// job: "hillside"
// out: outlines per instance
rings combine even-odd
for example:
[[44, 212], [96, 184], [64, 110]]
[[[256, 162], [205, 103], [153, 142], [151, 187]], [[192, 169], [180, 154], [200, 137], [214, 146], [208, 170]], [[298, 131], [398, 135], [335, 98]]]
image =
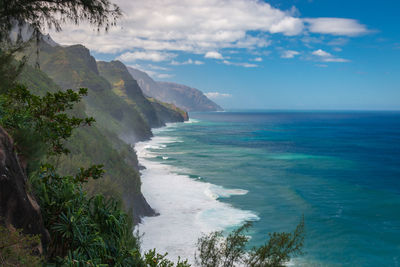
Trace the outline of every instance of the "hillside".
[[[117, 61], [109, 62], [96, 62], [87, 48], [81, 45], [77, 45], [66, 47], [57, 46], [53, 47], [45, 43], [40, 43], [40, 70], [27, 64], [19, 80], [28, 86], [36, 94], [42, 95], [46, 92], [54, 92], [61, 89], [84, 87], [88, 88], [88, 96], [73, 110], [76, 116], [83, 117], [87, 115], [92, 116], [96, 119], [95, 125], [90, 127], [84, 127], [77, 129], [66, 145], [72, 152], [68, 155], [64, 155], [54, 160], [61, 174], [74, 173], [80, 167], [87, 167], [93, 164], [104, 164], [106, 172], [104, 179], [92, 181], [85, 187], [90, 194], [98, 193], [123, 199], [126, 207], [133, 211], [134, 223], [139, 222], [141, 216], [151, 216], [155, 214], [142, 195], [138, 163], [135, 151], [131, 147], [131, 143], [150, 138], [152, 135], [150, 127], [161, 127], [167, 122], [177, 122], [187, 120], [187, 114], [175, 107], [164, 104], [157, 106], [145, 98], [140, 88], [122, 63]], [[31, 65], [35, 63], [35, 57], [30, 60]]]
[[[140, 190], [141, 183], [138, 171], [139, 167], [135, 151], [133, 150], [131, 146], [124, 142], [114, 133], [106, 129], [100, 129], [99, 124], [96, 123], [90, 127], [83, 127], [76, 129], [74, 134], [68, 141], [66, 146], [70, 149], [71, 153], [67, 155], [63, 155], [59, 158], [52, 160], [57, 164], [58, 170], [61, 174], [75, 173], [80, 167], [88, 167], [93, 164], [103, 164], [106, 171], [103, 179], [97, 180], [93, 180], [86, 186], [86, 190], [91, 194], [98, 193], [123, 199], [126, 207], [133, 210], [133, 218], [135, 223], [139, 222], [141, 216], [151, 216], [155, 214], [143, 197]], [[32, 92], [39, 95], [43, 95], [47, 92], [54, 92], [61, 89], [58, 85], [42, 71], [27, 65], [20, 76], [19, 80], [30, 88]], [[74, 115], [81, 117], [86, 116], [86, 106], [83, 102], [74, 108]]]
[[113, 61], [109, 62], [99, 61], [97, 64], [100, 75], [108, 80], [112, 86], [113, 92], [120, 97], [127, 103], [136, 109], [145, 119], [152, 128], [164, 126], [167, 122], [181, 122], [188, 119], [187, 113], [173, 105], [160, 102], [156, 105], [154, 101], [145, 97], [136, 80], [131, 75], [125, 65], [119, 61]]
[[152, 97], [159, 100], [164, 102], [171, 103], [189, 112], [192, 111], [219, 111], [223, 110], [221, 107], [206, 97], [200, 90], [183, 85], [174, 83], [166, 82], [156, 82], [149, 76], [146, 73], [134, 68], [128, 67], [129, 72], [132, 76], [136, 80], [143, 91], [147, 96]]
[[41, 43], [39, 62], [41, 70], [47, 74], [53, 81], [63, 89], [72, 88], [76, 89], [82, 87], [88, 88], [88, 95], [85, 99], [86, 109], [87, 114], [91, 116], [95, 116], [99, 127], [118, 134], [125, 140], [130, 142], [134, 142], [147, 139], [152, 135], [150, 127], [148, 123], [135, 108], [127, 103], [112, 91], [112, 87], [106, 78], [102, 77], [99, 73], [95, 59], [90, 54], [89, 50], [81, 45], [76, 45], [65, 47], [58, 46], [52, 47], [45, 43]]

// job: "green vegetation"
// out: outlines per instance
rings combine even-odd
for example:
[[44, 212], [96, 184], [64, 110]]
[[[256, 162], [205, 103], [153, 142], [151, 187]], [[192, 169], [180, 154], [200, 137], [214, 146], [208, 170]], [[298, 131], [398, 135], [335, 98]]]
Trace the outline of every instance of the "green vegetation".
[[39, 242], [39, 237], [32, 237], [21, 233], [21, 230], [10, 230], [0, 225], [0, 266], [28, 266], [37, 267], [41, 266], [42, 259], [38, 256], [34, 255], [38, 253], [37, 249]]
[[[34, 193], [41, 208], [44, 224], [50, 235], [50, 242], [44, 247], [43, 258], [35, 256], [40, 249], [39, 238], [21, 234], [21, 232], [0, 227], [0, 265], [5, 266], [38, 266], [42, 264], [49, 266], [116, 266], [189, 267], [187, 261], [172, 262], [154, 250], [141, 254], [139, 238], [133, 234], [133, 221], [129, 213], [125, 212], [121, 199], [128, 194], [140, 194], [140, 179], [136, 169], [138, 165], [136, 156], [132, 148], [121, 140], [121, 134], [125, 132], [134, 136], [131, 141], [142, 140], [151, 136], [150, 125], [154, 126], [160, 122], [153, 107], [171, 107], [156, 101], [148, 102], [138, 90], [136, 83], [117, 62], [103, 65], [100, 72], [94, 59], [84, 46], [54, 47], [35, 41], [40, 47], [40, 61], [38, 62], [47, 75], [35, 68], [26, 65], [23, 71], [24, 59], [18, 62], [14, 55], [22, 50], [20, 45], [10, 46], [8, 38], [13, 21], [21, 25], [26, 22], [31, 24], [38, 39], [40, 29], [46, 24], [54, 26], [58, 30], [62, 29], [60, 23], [67, 20], [77, 23], [84, 20], [99, 27], [108, 28], [121, 13], [118, 7], [105, 0], [28, 1], [22, 0], [0, 0], [0, 123], [12, 137], [22, 167], [29, 176], [28, 188]], [[196, 258], [200, 266], [233, 266], [238, 263], [244, 263], [250, 266], [281, 266], [292, 256], [300, 254], [304, 236], [304, 224], [302, 221], [293, 233], [273, 233], [266, 244], [247, 253], [245, 247], [249, 238], [242, 234], [250, 225], [245, 225], [224, 238], [221, 231], [199, 239], [199, 254]], [[98, 127], [92, 126], [94, 119], [86, 114], [96, 117]], [[60, 88], [82, 88], [77, 91], [69, 89], [61, 92]], [[35, 52], [32, 46], [27, 51]]]
[[156, 103], [166, 108], [166, 110], [171, 110], [175, 111], [181, 115], [185, 120], [188, 120], [188, 116], [187, 112], [179, 108], [173, 104], [169, 103], [167, 103], [163, 102], [151, 97], [146, 98], [152, 103]]
[[144, 96], [139, 86], [136, 81], [132, 77], [125, 65], [118, 61], [104, 62], [101, 61], [96, 63], [99, 70], [99, 74], [103, 77], [109, 81], [112, 86], [112, 90], [119, 96], [127, 103], [137, 110], [149, 125], [151, 127], [158, 127], [163, 126], [163, 122], [158, 117], [155, 111], [150, 103]]
[[[138, 239], [133, 235], [132, 220], [123, 210], [120, 202], [112, 197], [107, 198], [99, 194], [89, 198], [82, 186], [90, 180], [96, 180], [103, 176], [104, 172], [101, 165], [92, 165], [86, 169], [81, 167], [75, 175], [62, 176], [58, 174], [55, 167], [43, 161], [69, 154], [70, 150], [65, 145], [65, 141], [71, 136], [74, 129], [84, 124], [89, 125], [94, 122], [93, 118], [80, 118], [67, 114], [88, 90], [80, 89], [77, 93], [71, 90], [48, 93], [41, 97], [31, 94], [25, 86], [18, 85], [1, 96], [0, 100], [1, 119], [0, 123], [14, 138], [18, 155], [26, 160], [28, 166], [32, 166], [32, 162], [40, 162], [40, 168], [31, 167], [29, 172], [31, 185], [41, 207], [45, 226], [50, 233], [51, 241], [47, 246], [45, 256], [48, 263], [71, 266], [146, 266], [146, 262], [151, 261], [153, 266], [175, 266], [152, 250], [143, 257], [140, 253]], [[25, 250], [26, 258], [20, 257], [18, 249], [14, 254], [5, 249], [12, 245], [7, 243], [2, 251], [4, 262], [19, 261], [19, 265], [30, 257], [30, 252]], [[43, 147], [41, 155], [35, 154], [35, 147]], [[31, 240], [27, 237], [21, 236], [21, 240]], [[33, 135], [36, 140], [31, 141]], [[184, 266], [182, 262], [177, 266]]]
[[[81, 167], [87, 168], [93, 164], [104, 164], [105, 173], [102, 179], [96, 180], [91, 180], [84, 185], [85, 190], [92, 196], [96, 193], [101, 193], [108, 197], [112, 196], [116, 198], [121, 199], [123, 195], [140, 193], [140, 178], [136, 169], [138, 165], [136, 154], [131, 146], [121, 140], [116, 133], [106, 129], [100, 129], [98, 122], [90, 127], [82, 127], [75, 129], [65, 146], [71, 153], [60, 155], [56, 158], [49, 159], [50, 162], [57, 167], [58, 172], [63, 175], [67, 175], [75, 172]], [[56, 92], [60, 90], [60, 87], [42, 71], [27, 64], [24, 68], [19, 76], [18, 80], [29, 88], [29, 91], [37, 95], [43, 96], [48, 92]], [[78, 117], [82, 117], [86, 116], [86, 106], [83, 100], [75, 104], [74, 109], [68, 112]], [[96, 121], [99, 116], [96, 115]]]
[[293, 233], [275, 233], [269, 234], [269, 240], [263, 245], [247, 252], [246, 245], [250, 238], [244, 234], [252, 224], [247, 223], [232, 232], [225, 239], [222, 232], [214, 232], [208, 235], [201, 237], [198, 241], [198, 255], [195, 255], [196, 264], [200, 266], [209, 267], [225, 267], [238, 266], [261, 267], [274, 267], [283, 266], [289, 261], [291, 257], [302, 254], [302, 250], [304, 239], [304, 217]]
[[[132, 141], [136, 141], [143, 140], [151, 136], [151, 132], [149, 124], [147, 121], [136, 108], [128, 103], [114, 92], [108, 80], [100, 75], [95, 59], [91, 56], [88, 49], [81, 45], [77, 45], [66, 47], [52, 47], [44, 42], [39, 42], [40, 53], [39, 62], [41, 70], [47, 74], [61, 89], [86, 87], [88, 90], [88, 95], [83, 101], [85, 105], [87, 114], [96, 118], [98, 128], [121, 135], [127, 140]], [[31, 54], [31, 51], [35, 49], [36, 44], [32, 43], [29, 49], [25, 50], [25, 54]], [[36, 64], [34, 56], [29, 62], [32, 65]]]
[[39, 203], [42, 209], [45, 225], [50, 232], [51, 241], [47, 248], [47, 256], [50, 262], [57, 262], [64, 265], [80, 264], [89, 265], [108, 264], [112, 266], [132, 266], [140, 261], [139, 247], [136, 239], [132, 234], [132, 224], [128, 223], [129, 217], [123, 212], [119, 203], [112, 198], [106, 200], [101, 194], [89, 198], [82, 188], [82, 184], [91, 178], [96, 179], [102, 175], [102, 170], [95, 166], [88, 169], [82, 169], [76, 176], [61, 176], [57, 174], [53, 166], [42, 166], [38, 176], [34, 176], [31, 180], [36, 193], [39, 197]]
[[117, 18], [121, 17], [121, 12], [118, 6], [107, 0], [84, 0], [86, 1], [72, 0], [55, 1], [49, 0], [15, 0], [11, 1], [7, 0], [0, 0], [0, 42], [9, 38], [9, 33], [15, 23], [22, 25], [26, 23], [30, 24], [33, 28], [34, 32], [39, 34], [42, 29], [46, 26], [53, 27], [57, 30], [61, 30], [61, 24], [67, 21], [78, 25], [81, 21], [85, 21], [95, 26], [99, 30], [104, 27], [106, 31], [111, 26], [115, 24]]
[[41, 160], [45, 154], [54, 155], [70, 152], [64, 145], [63, 141], [70, 137], [73, 129], [85, 124], [91, 124], [95, 120], [92, 118], [86, 118], [70, 117], [64, 112], [72, 108], [74, 102], [78, 102], [84, 94], [85, 96], [88, 90], [81, 88], [77, 94], [70, 89], [64, 92], [48, 93], [42, 97], [32, 95], [25, 86], [18, 85], [4, 94], [0, 95], [0, 124], [10, 133], [14, 140], [19, 157], [24, 167], [28, 167], [28, 171], [33, 170]]

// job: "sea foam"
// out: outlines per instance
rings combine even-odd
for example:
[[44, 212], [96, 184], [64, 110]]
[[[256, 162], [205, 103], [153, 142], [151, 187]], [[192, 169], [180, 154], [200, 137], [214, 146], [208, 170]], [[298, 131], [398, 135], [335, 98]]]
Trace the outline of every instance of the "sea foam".
[[145, 217], [137, 227], [142, 236], [142, 250], [146, 251], [155, 247], [159, 253], [168, 252], [168, 259], [177, 260], [178, 256], [189, 259], [193, 264], [194, 255], [198, 238], [204, 234], [225, 229], [239, 225], [248, 220], [259, 220], [258, 216], [254, 212], [235, 208], [229, 204], [218, 201], [219, 198], [225, 198], [235, 195], [245, 195], [248, 191], [239, 189], [228, 189], [193, 179], [186, 175], [178, 174], [183, 172], [176, 167], [150, 160], [159, 156], [156, 149], [162, 149], [168, 144], [181, 141], [173, 138], [155, 136], [149, 141], [137, 143], [135, 147], [140, 163], [146, 167], [142, 172], [142, 191], [148, 202], [160, 215], [156, 217]]

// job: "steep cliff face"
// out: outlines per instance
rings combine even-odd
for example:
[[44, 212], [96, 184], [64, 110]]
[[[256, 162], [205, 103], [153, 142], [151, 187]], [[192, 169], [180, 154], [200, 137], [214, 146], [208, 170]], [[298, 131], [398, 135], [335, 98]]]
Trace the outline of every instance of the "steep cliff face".
[[158, 82], [158, 85], [165, 90], [169, 92], [168, 95], [168, 99], [162, 101], [173, 103], [178, 106], [188, 111], [222, 111], [223, 109], [218, 105], [206, 97], [200, 90], [184, 85], [175, 83], [167, 82]]
[[[107, 196], [122, 197], [126, 208], [132, 210], [135, 222], [137, 224], [142, 216], [152, 216], [156, 214], [147, 203], [141, 192], [141, 185], [138, 162], [135, 152], [130, 145], [124, 142], [119, 138], [119, 134], [108, 129], [99, 127], [98, 122], [90, 127], [79, 128], [75, 130], [73, 135], [66, 144], [71, 153], [67, 155], [62, 155], [59, 160], [58, 172], [62, 175], [69, 175], [81, 167], [89, 167], [93, 164], [103, 164], [106, 171], [104, 178], [96, 180], [90, 182], [86, 188], [90, 194], [96, 194], [101, 193]], [[43, 95], [47, 92], [54, 92], [62, 89], [57, 84], [42, 71], [27, 65], [20, 76], [20, 82], [24, 83], [36, 94]], [[85, 117], [87, 102], [81, 103], [74, 108], [74, 114], [79, 117]], [[97, 114], [94, 114], [97, 120]]]
[[150, 97], [153, 97], [161, 101], [165, 101], [168, 92], [159, 86], [157, 82], [152, 79], [147, 73], [131, 67], [128, 67], [128, 71], [132, 76], [138, 83], [144, 94]]
[[125, 102], [138, 110], [139, 112], [144, 118], [151, 128], [164, 126], [164, 122], [160, 119], [150, 103], [144, 96], [139, 86], [129, 73], [125, 65], [119, 61], [115, 61], [107, 62], [99, 61], [97, 63], [101, 76], [105, 78], [111, 85], [114, 93], [122, 98]]
[[61, 157], [58, 171], [64, 175], [69, 175], [81, 167], [88, 167], [93, 164], [103, 164], [106, 171], [105, 178], [94, 181], [86, 187], [89, 193], [101, 193], [107, 196], [114, 196], [121, 197], [124, 201], [125, 207], [133, 210], [134, 220], [137, 224], [142, 216], [154, 216], [155, 212], [148, 204], [142, 194], [140, 176], [138, 172], [139, 168], [136, 155], [130, 144], [134, 142], [148, 139], [152, 136], [150, 126], [155, 127], [163, 126], [165, 122], [172, 122], [183, 121], [188, 114], [172, 106], [156, 106], [145, 98], [140, 88], [122, 63], [117, 61], [109, 62], [96, 62], [86, 47], [79, 45], [67, 47], [53, 46], [41, 43], [40, 60], [41, 71], [28, 66], [22, 74], [20, 80], [32, 88], [34, 93], [42, 95], [47, 91], [53, 92], [62, 89], [84, 87], [88, 88], [88, 96], [74, 110], [79, 118], [87, 115], [95, 117], [96, 121], [94, 126], [77, 129], [74, 134], [68, 141], [67, 147], [71, 150], [70, 154]]
[[172, 104], [168, 104], [157, 100], [153, 98], [148, 98], [161, 120], [166, 123], [177, 122], [183, 122], [188, 120], [189, 118], [188, 113]]
[[43, 42], [40, 45], [40, 57], [39, 55], [41, 69], [58, 85], [63, 89], [84, 87], [88, 88], [88, 96], [84, 99], [87, 114], [96, 118], [97, 124], [100, 128], [123, 135], [127, 141], [133, 142], [145, 140], [152, 136], [150, 127], [140, 112], [126, 102], [113, 92], [111, 84], [103, 77], [99, 73], [96, 61], [90, 54], [89, 50], [81, 45], [77, 45], [65, 47], [58, 46], [53, 47]]
[[178, 107], [183, 109], [187, 111], [219, 111], [223, 110], [221, 107], [206, 97], [200, 90], [183, 85], [174, 83], [160, 82], [156, 82], [149, 76], [146, 73], [134, 68], [128, 67], [129, 72], [132, 76], [136, 80], [146, 96], [152, 97], [166, 103], [171, 103]]
[[35, 199], [27, 187], [27, 178], [23, 170], [15, 153], [11, 138], [4, 129], [0, 126], [0, 223], [11, 229], [23, 229], [23, 233], [28, 234], [41, 236], [41, 245], [39, 245], [39, 251], [43, 251], [42, 250], [49, 240], [49, 235], [43, 224], [40, 208]]

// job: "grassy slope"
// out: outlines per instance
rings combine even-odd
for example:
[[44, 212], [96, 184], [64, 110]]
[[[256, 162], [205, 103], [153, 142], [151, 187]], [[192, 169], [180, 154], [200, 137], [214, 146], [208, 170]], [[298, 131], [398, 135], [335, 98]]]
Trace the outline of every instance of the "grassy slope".
[[40, 63], [41, 69], [63, 89], [85, 87], [89, 89], [89, 94], [85, 101], [88, 114], [95, 117], [98, 123], [99, 128], [108, 130], [121, 135], [130, 141], [134, 141], [143, 140], [151, 136], [151, 131], [149, 126], [138, 111], [135, 108], [124, 101], [117, 95], [113, 92], [110, 84], [106, 79], [99, 75], [95, 59], [91, 56], [88, 49], [81, 45], [77, 45], [66, 47], [51, 47], [42, 43], [40, 53]]
[[159, 127], [164, 125], [156, 113], [150, 102], [145, 98], [139, 86], [136, 81], [132, 77], [128, 71], [125, 65], [118, 61], [105, 62], [99, 61], [101, 62], [97, 62], [98, 68], [100, 75], [108, 80], [112, 86], [112, 90], [126, 102], [140, 112], [140, 113], [145, 119], [151, 127]]
[[[147, 99], [148, 99], [161, 118], [164, 122], [185, 121], [189, 120], [188, 114], [187, 112], [177, 107], [173, 104], [166, 103], [158, 100], [157, 99], [148, 97]], [[166, 117], [162, 116], [164, 115], [168, 115]]]
[[[85, 187], [89, 193], [102, 193], [107, 196], [112, 196], [124, 199], [127, 207], [139, 210], [134, 212], [134, 216], [135, 222], [138, 222], [140, 216], [153, 214], [151, 209], [144, 200], [140, 192], [141, 185], [136, 154], [131, 146], [122, 141], [116, 134], [105, 128], [98, 127], [100, 123], [96, 123], [95, 126], [79, 128], [68, 141], [67, 145], [71, 153], [54, 160], [61, 174], [72, 174], [77, 172], [80, 167], [87, 167], [93, 164], [104, 164], [106, 172], [104, 178], [96, 181], [92, 181]], [[41, 95], [48, 91], [53, 92], [60, 90], [59, 86], [43, 72], [37, 69], [27, 65], [20, 77], [20, 81], [25, 84], [35, 93]], [[87, 115], [85, 113], [87, 104], [82, 102], [75, 107], [74, 111], [74, 115], [82, 117]]]
[[[87, 186], [88, 192], [101, 192], [107, 195], [119, 195], [125, 200], [125, 204], [134, 209], [134, 218], [137, 223], [138, 216], [152, 215], [153, 211], [142, 196], [140, 190], [140, 180], [136, 155], [132, 148], [120, 139], [122, 139], [131, 143], [151, 137], [151, 131], [149, 126], [156, 127], [162, 126], [164, 122], [183, 121], [184, 118], [176, 108], [170, 109], [166, 106], [158, 103], [152, 103], [144, 97], [140, 88], [121, 62], [115, 61], [109, 63], [96, 61], [90, 54], [88, 49], [81, 45], [77, 45], [66, 47], [52, 47], [43, 43], [40, 48], [39, 62], [41, 69], [45, 74], [28, 66], [27, 70], [21, 79], [41, 93], [43, 89], [53, 90], [84, 87], [88, 88], [88, 95], [77, 108], [83, 117], [85, 113], [97, 119], [96, 127], [90, 127], [77, 130], [68, 145], [72, 153], [59, 159], [59, 167], [62, 173], [75, 173], [78, 167], [93, 164], [105, 164], [106, 177]], [[31, 63], [35, 63], [33, 58]]]

